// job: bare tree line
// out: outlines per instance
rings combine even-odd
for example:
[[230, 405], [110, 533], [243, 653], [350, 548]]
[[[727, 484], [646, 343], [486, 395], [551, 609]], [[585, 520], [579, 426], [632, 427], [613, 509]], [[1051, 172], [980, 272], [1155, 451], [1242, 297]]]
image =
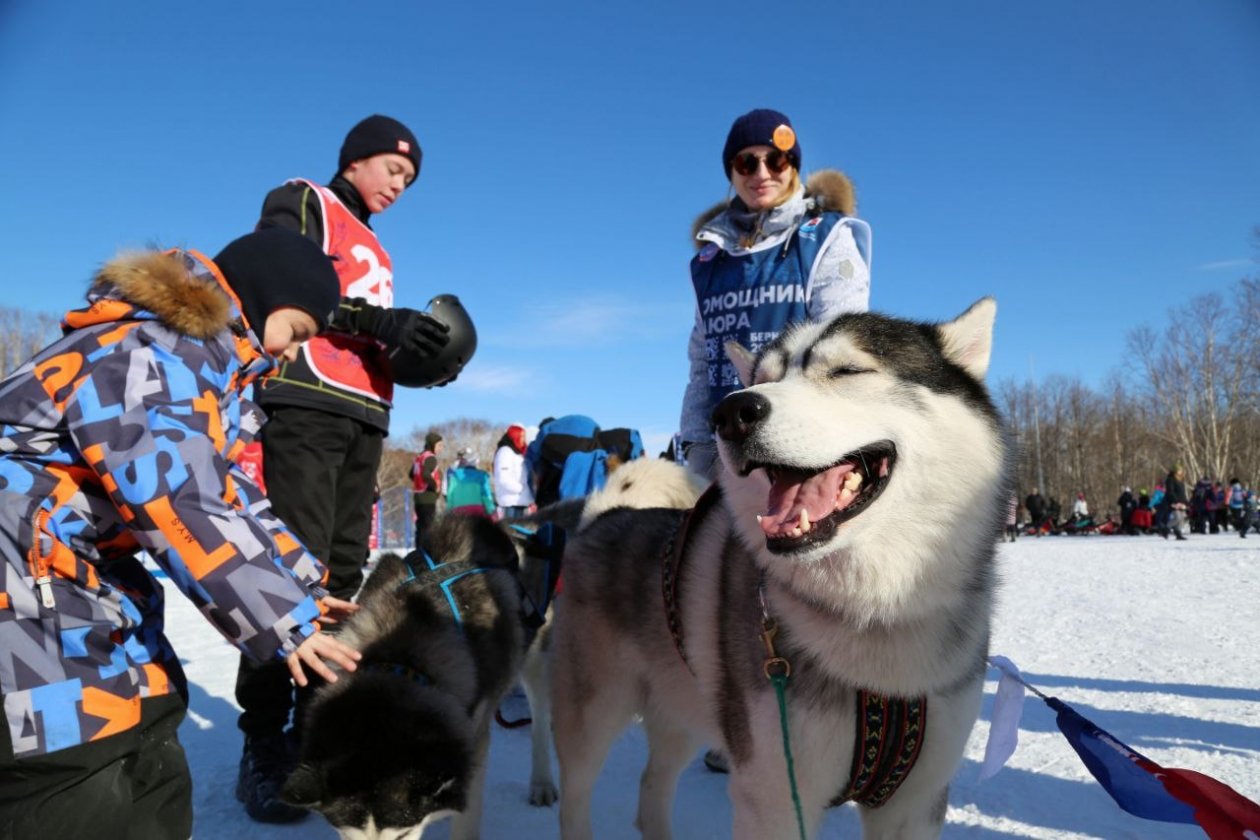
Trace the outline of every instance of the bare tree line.
[[59, 320], [50, 314], [33, 312], [0, 305], [0, 377], [6, 376], [24, 363], [36, 352], [48, 344], [55, 335]]
[[1096, 391], [1075, 380], [1055, 375], [1040, 383], [1003, 381], [995, 393], [1018, 448], [1017, 491], [1022, 499], [1034, 486], [1066, 507], [1077, 492], [1084, 492], [1096, 514], [1112, 510], [1123, 486], [1152, 488], [1175, 464], [1184, 467], [1190, 483], [1204, 476], [1225, 482], [1234, 476], [1255, 487], [1260, 479], [1260, 278], [1240, 280], [1228, 295], [1210, 292], [1170, 311], [1168, 322], [1161, 331], [1145, 325], [1128, 333], [1127, 365]]

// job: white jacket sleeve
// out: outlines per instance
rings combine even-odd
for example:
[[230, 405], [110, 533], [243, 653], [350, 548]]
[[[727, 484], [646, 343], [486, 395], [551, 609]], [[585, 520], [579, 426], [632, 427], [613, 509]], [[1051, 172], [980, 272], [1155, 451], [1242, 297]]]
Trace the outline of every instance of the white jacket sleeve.
[[847, 219], [834, 226], [814, 263], [807, 290], [808, 314], [811, 321], [824, 321], [843, 313], [868, 311], [870, 295], [870, 268], [855, 238], [853, 227], [859, 224], [864, 228], [858, 232], [870, 242], [869, 227], [860, 219]]
[[515, 497], [522, 491], [523, 487], [521, 480], [522, 471], [515, 468], [510, 450], [506, 447], [500, 447], [495, 453], [493, 467], [494, 489], [497, 496], [501, 499], [507, 497]]

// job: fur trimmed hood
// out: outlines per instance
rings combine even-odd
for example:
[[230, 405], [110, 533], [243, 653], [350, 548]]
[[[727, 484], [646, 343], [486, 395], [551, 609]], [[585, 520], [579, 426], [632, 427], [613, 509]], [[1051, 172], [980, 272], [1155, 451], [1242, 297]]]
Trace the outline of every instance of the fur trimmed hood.
[[92, 281], [88, 296], [95, 304], [98, 298], [116, 298], [151, 313], [160, 321], [179, 333], [201, 340], [208, 340], [226, 329], [234, 317], [232, 303], [213, 275], [208, 272], [195, 272], [196, 257], [180, 252], [142, 251], [121, 254], [103, 266]]
[[[810, 174], [805, 181], [805, 196], [815, 210], [838, 212], [845, 216], [856, 217], [857, 213], [856, 193], [851, 180], [841, 170], [825, 169]], [[694, 245], [698, 248], [704, 243], [696, 239], [701, 230], [729, 207], [731, 201], [725, 200], [713, 206], [697, 217], [692, 226], [691, 234]]]

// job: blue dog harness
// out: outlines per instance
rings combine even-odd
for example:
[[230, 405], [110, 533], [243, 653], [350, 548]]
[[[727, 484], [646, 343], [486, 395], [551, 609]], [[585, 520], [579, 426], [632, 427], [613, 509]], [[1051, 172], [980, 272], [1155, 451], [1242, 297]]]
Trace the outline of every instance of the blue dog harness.
[[[438, 563], [422, 548], [403, 559], [407, 574], [399, 584], [400, 587], [412, 585], [435, 589], [440, 591], [449, 607], [453, 619], [460, 634], [464, 635], [463, 619], [460, 607], [452, 591], [454, 584], [460, 580], [471, 575], [484, 573], [488, 570], [469, 561]], [[417, 554], [422, 558], [425, 565], [419, 568], [419, 574], [412, 560]]]

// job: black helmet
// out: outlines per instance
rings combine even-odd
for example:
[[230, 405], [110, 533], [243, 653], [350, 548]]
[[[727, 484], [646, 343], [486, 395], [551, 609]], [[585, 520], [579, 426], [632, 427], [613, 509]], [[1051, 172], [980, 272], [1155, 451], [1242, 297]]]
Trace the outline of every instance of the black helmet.
[[394, 349], [388, 356], [392, 375], [395, 383], [406, 387], [433, 387], [454, 378], [470, 360], [475, 352], [477, 344], [476, 331], [471, 318], [456, 296], [452, 294], [442, 294], [429, 301], [427, 309], [429, 315], [447, 325], [449, 329], [449, 341], [437, 356], [421, 356], [402, 349]]

